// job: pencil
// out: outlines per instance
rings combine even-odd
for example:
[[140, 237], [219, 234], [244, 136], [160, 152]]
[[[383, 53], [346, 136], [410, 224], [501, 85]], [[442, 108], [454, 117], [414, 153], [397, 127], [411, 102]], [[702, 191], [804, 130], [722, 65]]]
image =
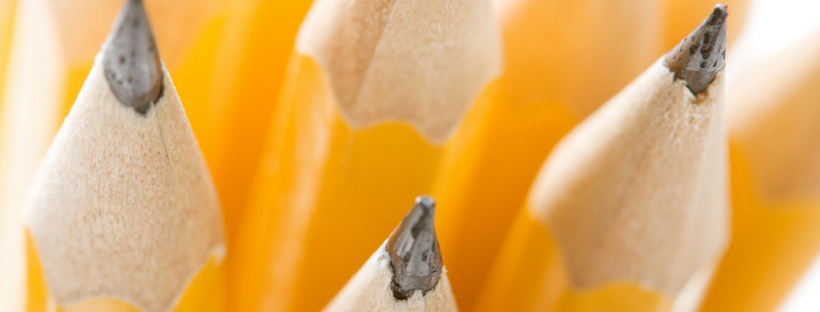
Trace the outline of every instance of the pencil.
[[[704, 8], [714, 5], [717, 1], [709, 0], [665, 0], [663, 6], [664, 13], [663, 18], [663, 37], [661, 51], [666, 51], [679, 43], [681, 38], [687, 35], [693, 27], [695, 27], [700, 23]], [[728, 22], [728, 43], [730, 47], [741, 33], [746, 23], [746, 19], [749, 9], [749, 0], [724, 0], [723, 3], [732, 10], [732, 17]]]
[[25, 240], [21, 209], [26, 188], [59, 125], [61, 111], [57, 108], [62, 99], [58, 93], [52, 91], [60, 89], [64, 78], [63, 72], [54, 73], [55, 69], [60, 71], [64, 66], [50, 52], [61, 51], [54, 29], [44, 30], [52, 24], [37, 22], [44, 17], [40, 2], [20, 0], [15, 3], [16, 7], [6, 62], [7, 68], [3, 75], [3, 92], [0, 104], [0, 276], [0, 302], [4, 303], [3, 310], [18, 312], [25, 310], [25, 291], [26, 275]]
[[[208, 122], [195, 129], [195, 133], [200, 140], [207, 140], [213, 149], [206, 157], [220, 196], [228, 238], [233, 237], [248, 197], [248, 191], [261, 156], [267, 132], [283, 81], [298, 28], [310, 5], [310, 0], [242, 0], [230, 2], [227, 6], [223, 27], [219, 28], [211, 73], [200, 79], [207, 79], [208, 92], [199, 92], [195, 95], [202, 100], [201, 117]], [[175, 82], [180, 79], [175, 75]]]
[[[10, 311], [20, 311], [22, 307], [22, 296], [19, 292], [24, 278], [21, 268], [23, 264], [21, 230], [19, 221], [15, 214], [16, 210], [5, 209], [0, 206], [0, 275], [4, 278], [0, 280], [0, 301], [5, 303], [4, 307]], [[13, 0], [2, 0], [0, 4], [0, 122], [2, 122], [2, 107], [6, 73], [8, 66], [8, 60], [17, 1]], [[0, 162], [4, 162], [4, 155], [0, 149]], [[19, 252], [12, 253], [15, 249]], [[0, 203], [4, 203], [1, 198]]]
[[[314, 3], [299, 32], [285, 87], [275, 113], [267, 148], [235, 241], [231, 272], [231, 308], [236, 311], [280, 310], [285, 311], [315, 311], [321, 309], [346, 283], [406, 211], [404, 201], [419, 194], [430, 193], [445, 148], [467, 111], [491, 95], [491, 85], [501, 71], [501, 45], [490, 2], [485, 0], [396, 0], [328, 0]], [[326, 265], [327, 255], [340, 255], [331, 266]]]
[[817, 140], [820, 94], [820, 29], [773, 56], [745, 70], [745, 74], [729, 87], [731, 94], [728, 100], [733, 216], [732, 241], [717, 273], [701, 311], [773, 311], [779, 306], [815, 259], [820, 251], [820, 177], [820, 144]]
[[579, 122], [636, 77], [657, 59], [657, 46], [660, 41], [659, 1], [649, 0], [605, 1], [499, 0], [494, 3], [503, 31], [505, 54], [505, 72], [499, 81], [500, 89], [498, 96], [487, 109], [468, 115], [461, 130], [456, 136], [433, 194], [441, 204], [439, 215], [441, 244], [448, 250], [448, 265], [460, 306], [464, 310], [470, 309], [490, 268], [492, 261], [526, 196], [527, 191], [544, 160], [555, 144]]
[[389, 237], [367, 261], [323, 311], [329, 312], [358, 311], [458, 311], [442, 261], [442, 257], [434, 226], [435, 202], [428, 196], [416, 197], [416, 203]]
[[0, 99], [2, 99], [5, 75], [7, 67], [8, 56], [10, 47], [16, 9], [17, 0], [4, 0], [0, 2]]
[[[26, 189], [55, 134], [74, 103], [94, 63], [94, 59], [124, 0], [68, 0], [64, 1], [20, 0], [11, 2], [16, 4], [13, 32], [10, 40], [7, 71], [0, 73], [4, 82], [4, 90], [0, 104], [0, 254], [7, 265], [0, 265], [0, 301], [8, 304], [10, 312], [22, 309], [21, 296], [11, 294], [21, 290], [25, 269], [25, 241], [20, 214]], [[199, 106], [205, 105], [195, 95], [207, 93], [209, 80], [204, 73], [213, 60], [205, 57], [214, 46], [207, 44], [220, 23], [219, 14], [225, 0], [148, 1], [147, 8], [155, 17], [156, 38], [167, 67], [174, 73], [175, 80], [186, 101], [186, 112], [193, 115], [192, 123], [200, 131], [203, 127]], [[189, 75], [192, 69], [198, 72]]]
[[548, 158], [511, 230], [475, 307], [476, 311], [668, 311], [690, 311], [695, 308], [727, 240], [726, 158], [723, 113], [723, 73], [727, 15], [724, 7], [718, 5], [709, 17], [682, 42], [569, 134]]
[[219, 205], [210, 176], [173, 84], [161, 61], [150, 25], [141, 1], [128, 0], [122, 8], [80, 94], [35, 175], [24, 208], [29, 276], [42, 276], [42, 281], [28, 281], [29, 312], [48, 307], [70, 311], [106, 310], [155, 312], [170, 311], [220, 311], [224, 306], [224, 270], [221, 264], [226, 252]]

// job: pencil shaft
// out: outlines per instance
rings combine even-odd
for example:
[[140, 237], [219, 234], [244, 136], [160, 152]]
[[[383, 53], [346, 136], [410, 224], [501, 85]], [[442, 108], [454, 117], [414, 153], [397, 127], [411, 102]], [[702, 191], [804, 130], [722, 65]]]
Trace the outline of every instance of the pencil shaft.
[[[23, 279], [20, 268], [23, 263], [23, 258], [20, 252], [20, 224], [14, 224], [18, 217], [19, 210], [12, 208], [16, 206], [1, 205], [0, 210], [0, 256], [0, 275], [5, 277], [0, 282], [0, 302], [5, 302], [9, 311], [20, 311], [22, 303], [19, 293], [14, 290], [21, 289], [20, 284]], [[17, 0], [0, 1], [0, 121], [2, 121], [4, 90], [6, 86], [6, 74], [8, 67], [9, 54], [17, 6]], [[4, 194], [1, 189], [5, 189], [5, 182], [0, 174], [0, 194]], [[4, 157], [4, 152], [0, 151], [0, 168], [3, 168]], [[1, 199], [0, 203], [5, 204]]]
[[571, 283], [559, 248], [547, 230], [530, 216], [524, 208], [518, 215], [499, 257], [475, 306], [474, 311], [593, 311], [669, 311], [672, 305], [672, 298], [662, 293], [645, 288], [636, 283], [622, 282], [592, 289], [579, 290]]
[[729, 108], [730, 128], [731, 184], [733, 211], [732, 241], [718, 270], [702, 311], [746, 310], [751, 311], [772, 311], [781, 303], [820, 251], [820, 161], [820, 145], [817, 141], [820, 92], [820, 62], [816, 56], [820, 53], [820, 31], [814, 31], [791, 46], [744, 70], [744, 76], [730, 86]]
[[195, 106], [186, 109], [209, 164], [220, 197], [226, 224], [226, 233], [230, 239], [234, 237], [248, 198], [248, 193], [254, 177], [278, 100], [299, 25], [310, 7], [311, 0], [280, 1], [276, 0], [240, 0], [226, 4], [224, 27], [208, 26], [209, 36], [214, 38], [199, 45], [216, 45], [215, 52], [204, 49], [202, 54], [213, 52], [212, 68], [196, 64], [182, 68], [174, 73], [175, 83], [192, 88], [180, 95]]

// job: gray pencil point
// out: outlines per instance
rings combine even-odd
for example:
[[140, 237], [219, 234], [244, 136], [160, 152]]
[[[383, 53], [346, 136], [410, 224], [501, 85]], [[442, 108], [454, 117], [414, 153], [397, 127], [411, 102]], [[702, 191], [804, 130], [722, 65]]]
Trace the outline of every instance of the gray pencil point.
[[714, 8], [712, 14], [708, 17], [686, 38], [667, 54], [665, 63], [668, 68], [675, 73], [675, 77], [687, 81], [690, 90], [694, 95], [705, 91], [710, 83], [714, 80], [717, 74], [725, 65], [725, 54], [727, 46], [727, 19], [728, 15], [726, 6], [718, 4]]
[[132, 108], [137, 112], [144, 115], [161, 95], [163, 78], [159, 54], [149, 20], [141, 0], [126, 0], [126, 4], [121, 10], [109, 34], [104, 47], [103, 63], [106, 77], [113, 93], [122, 104]]
[[392, 290], [395, 298], [401, 300], [411, 297], [415, 291], [420, 290], [423, 294], [434, 288], [439, 281], [442, 269], [442, 258], [434, 227], [435, 201], [430, 196], [418, 196], [414, 205], [388, 239], [386, 249], [389, 254], [393, 272]]

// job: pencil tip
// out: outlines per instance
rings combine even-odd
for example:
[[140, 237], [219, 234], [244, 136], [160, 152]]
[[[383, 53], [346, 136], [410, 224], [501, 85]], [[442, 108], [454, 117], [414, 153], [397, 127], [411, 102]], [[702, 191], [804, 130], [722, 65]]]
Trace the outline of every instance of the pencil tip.
[[154, 102], [158, 100], [162, 90], [162, 74], [159, 54], [150, 24], [141, 0], [127, 0], [120, 12], [105, 43], [103, 59], [105, 74], [112, 91], [121, 103], [132, 108], [137, 112], [144, 115]]
[[694, 95], [706, 90], [709, 84], [713, 81], [717, 74], [725, 66], [725, 55], [727, 44], [727, 9], [725, 5], [718, 4], [714, 8], [713, 12], [686, 38], [667, 54], [665, 63], [669, 69], [675, 73], [675, 77], [687, 81], [689, 88]]
[[442, 266], [442, 257], [434, 226], [435, 202], [430, 196], [418, 196], [414, 206], [407, 214], [390, 236], [386, 247], [389, 254], [393, 272], [392, 290], [395, 298], [401, 300], [411, 297], [416, 290], [421, 290], [423, 294], [435, 287], [440, 278]]

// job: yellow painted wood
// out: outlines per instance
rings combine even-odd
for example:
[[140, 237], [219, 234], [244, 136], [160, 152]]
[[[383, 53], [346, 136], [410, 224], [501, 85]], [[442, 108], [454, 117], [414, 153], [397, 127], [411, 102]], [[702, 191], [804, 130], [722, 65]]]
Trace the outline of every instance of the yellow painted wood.
[[[27, 269], [28, 280], [27, 295], [27, 312], [143, 312], [141, 310], [125, 300], [114, 298], [95, 298], [89, 299], [63, 307], [58, 304], [49, 294], [34, 242], [27, 230], [26, 235]], [[169, 312], [194, 312], [198, 311], [209, 312], [225, 311], [226, 298], [224, 289], [227, 279], [225, 265], [214, 257], [211, 257], [201, 270], [196, 275], [181, 293], [178, 301]]]
[[751, 174], [747, 158], [739, 148], [735, 147], [730, 149], [731, 172], [731, 189], [733, 214], [732, 241], [717, 272], [700, 311], [775, 311], [820, 252], [820, 201], [807, 199], [773, 201], [764, 199], [755, 191], [754, 180]]
[[242, 0], [231, 2], [227, 7], [224, 17], [212, 24], [200, 42], [202, 46], [193, 49], [204, 53], [192, 53], [174, 74], [174, 80], [186, 105], [186, 109], [211, 170], [221, 201], [228, 238], [232, 238], [247, 200], [251, 182], [263, 150], [264, 141], [278, 97], [298, 28], [312, 1], [308, 0], [283, 1], [277, 0]]
[[564, 311], [568, 312], [593, 311], [629, 312], [652, 311], [670, 311], [673, 301], [668, 296], [628, 282], [607, 284], [590, 289], [577, 290], [571, 283], [560, 253], [548, 230], [536, 221], [527, 213], [528, 209], [523, 209], [518, 215], [508, 237], [480, 295], [472, 311]]
[[4, 80], [5, 80], [8, 58], [11, 42], [12, 32], [15, 19], [16, 8], [17, 0], [0, 0], [0, 98], [2, 98], [3, 90], [5, 84]]
[[701, 311], [775, 311], [820, 252], [820, 142], [817, 137], [820, 132], [820, 65], [820, 32], [814, 31], [783, 50], [747, 68], [727, 94], [728, 105], [732, 204], [732, 240], [716, 274]]

